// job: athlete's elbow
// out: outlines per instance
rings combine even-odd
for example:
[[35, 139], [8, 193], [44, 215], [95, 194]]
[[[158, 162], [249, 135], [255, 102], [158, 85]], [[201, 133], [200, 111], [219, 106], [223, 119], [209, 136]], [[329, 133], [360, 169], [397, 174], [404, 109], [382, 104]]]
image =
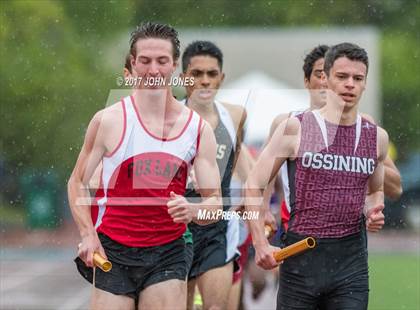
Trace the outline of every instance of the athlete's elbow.
[[83, 182], [79, 179], [77, 177], [74, 173], [72, 173], [68, 180], [67, 185], [68, 192], [70, 192], [78, 186], [79, 183], [79, 187], [82, 183]]
[[67, 182], [67, 191], [69, 195], [71, 191], [74, 186], [75, 180], [74, 175], [73, 177], [73, 173], [69, 178]]
[[385, 196], [392, 200], [398, 200], [401, 196], [403, 192], [402, 186], [400, 185], [396, 186], [394, 186], [385, 191]]
[[67, 188], [68, 200], [71, 201], [74, 196], [80, 195], [79, 192], [82, 189], [87, 188], [86, 184], [84, 184], [84, 182], [73, 173], [67, 182]]

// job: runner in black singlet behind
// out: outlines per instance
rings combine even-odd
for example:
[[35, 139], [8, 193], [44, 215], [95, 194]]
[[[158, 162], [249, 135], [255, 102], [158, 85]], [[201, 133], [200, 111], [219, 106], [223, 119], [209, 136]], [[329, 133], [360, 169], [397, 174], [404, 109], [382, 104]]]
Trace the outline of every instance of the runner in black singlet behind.
[[[205, 41], [196, 41], [187, 46], [182, 57], [183, 76], [194, 77], [194, 86], [186, 87], [187, 93], [186, 105], [195, 111], [212, 126], [216, 138], [217, 148], [217, 153], [216, 157], [221, 178], [221, 185], [224, 211], [231, 207], [230, 199], [230, 183], [235, 162], [242, 140], [242, 128], [246, 118], [245, 110], [240, 106], [219, 102], [215, 100], [216, 93], [224, 78], [222, 70], [223, 62], [223, 56], [221, 50], [211, 42]], [[197, 283], [203, 299], [204, 309], [225, 309], [230, 288], [232, 284], [233, 262], [237, 255], [238, 235], [238, 222], [222, 221], [206, 226], [199, 226], [192, 223], [189, 227], [193, 235], [194, 257], [192, 266], [189, 276], [189, 297], [188, 306], [192, 309], [192, 299], [195, 286]], [[195, 197], [199, 195], [191, 188], [186, 194], [187, 197]]]

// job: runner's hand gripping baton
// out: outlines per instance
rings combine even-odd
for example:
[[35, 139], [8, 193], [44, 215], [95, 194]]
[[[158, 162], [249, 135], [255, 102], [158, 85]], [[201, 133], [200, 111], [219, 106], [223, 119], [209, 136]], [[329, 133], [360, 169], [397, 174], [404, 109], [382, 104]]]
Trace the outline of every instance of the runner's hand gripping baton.
[[273, 252], [274, 259], [278, 262], [280, 262], [290, 257], [301, 253], [315, 247], [316, 246], [316, 242], [314, 238], [310, 237], [309, 237], [297, 242], [292, 244], [280, 250]]
[[[112, 268], [112, 263], [104, 258], [104, 257], [97, 252], [95, 252], [93, 256], [93, 261], [95, 266], [99, 268], [105, 272], [109, 272]], [[81, 244], [80, 242], [78, 246], [80, 249]]]
[[112, 263], [99, 254], [100, 253], [95, 252], [93, 256], [93, 261], [95, 265], [96, 266], [105, 272], [109, 272], [112, 268]]

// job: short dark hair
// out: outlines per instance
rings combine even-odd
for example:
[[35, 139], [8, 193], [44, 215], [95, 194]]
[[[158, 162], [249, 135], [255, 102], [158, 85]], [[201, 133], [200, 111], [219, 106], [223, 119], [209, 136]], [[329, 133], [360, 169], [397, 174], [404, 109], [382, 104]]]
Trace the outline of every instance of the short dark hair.
[[322, 58], [324, 58], [327, 51], [329, 47], [326, 45], [318, 45], [318, 46], [314, 48], [305, 56], [303, 65], [304, 77], [309, 80], [313, 70], [313, 67], [316, 61]]
[[367, 52], [362, 48], [355, 44], [351, 43], [342, 43], [333, 46], [329, 48], [325, 56], [324, 67], [324, 71], [328, 77], [330, 72], [330, 71], [334, 63], [338, 58], [345, 57], [353, 61], [360, 61], [366, 65], [366, 72], [367, 74], [369, 64]]
[[125, 60], [124, 68], [128, 70], [131, 74], [132, 72], [131, 58], [131, 54], [130, 53], [126, 55]]
[[174, 60], [178, 60], [180, 53], [180, 42], [178, 36], [178, 32], [174, 28], [169, 25], [152, 22], [146, 22], [137, 27], [131, 34], [130, 43], [130, 51], [131, 55], [136, 56], [136, 51], [135, 44], [139, 39], [154, 38], [169, 40], [172, 44], [173, 50], [173, 56]]
[[185, 73], [192, 57], [202, 55], [209, 56], [213, 57], [217, 59], [220, 70], [222, 70], [223, 64], [223, 54], [221, 50], [213, 43], [209, 41], [194, 41], [187, 46], [184, 51], [182, 57], [182, 69]]

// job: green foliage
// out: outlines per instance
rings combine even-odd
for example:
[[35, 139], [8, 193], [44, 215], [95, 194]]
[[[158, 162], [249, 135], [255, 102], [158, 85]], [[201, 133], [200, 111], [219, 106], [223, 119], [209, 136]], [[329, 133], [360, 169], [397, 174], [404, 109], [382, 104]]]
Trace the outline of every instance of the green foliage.
[[383, 124], [397, 148], [402, 159], [411, 151], [420, 149], [420, 90], [418, 82], [420, 44], [418, 26], [420, 19], [420, 0], [409, 1], [355, 0], [350, 1], [342, 0], [317, 1], [313, 0], [255, 1], [251, 0], [233, 1], [182, 1], [167, 1], [161, 2], [149, 0], [140, 2], [137, 7], [136, 20], [156, 19], [171, 23], [176, 27], [198, 27], [205, 28], [234, 26], [239, 27], [321, 27], [326, 30], [332, 26], [347, 27], [365, 25], [377, 26], [383, 35], [381, 48], [382, 72]]
[[112, 74], [99, 65], [99, 57], [92, 50], [100, 51], [97, 40], [88, 38], [78, 32], [80, 26], [77, 19], [70, 18], [61, 2], [47, 1], [37, 2], [31, 1], [2, 2], [1, 17], [1, 34], [2, 44], [0, 65], [2, 108], [3, 120], [0, 125], [2, 136], [1, 154], [6, 154], [7, 160], [16, 166], [18, 171], [22, 168], [30, 167], [41, 168], [55, 168], [63, 176], [67, 176], [74, 163], [81, 145], [87, 123], [95, 111], [103, 107], [111, 86], [116, 85], [109, 78]]
[[[101, 0], [89, 1], [71, 1], [61, 0], [62, 5], [69, 19], [73, 21], [74, 28], [78, 36], [86, 40], [86, 47], [94, 47], [96, 44], [89, 44], [89, 42], [93, 43], [102, 40], [112, 38], [115, 34], [119, 34], [120, 30], [126, 28], [129, 24], [133, 23], [133, 19], [134, 1], [105, 1]], [[89, 41], [85, 39], [89, 37]]]
[[115, 73], [103, 65], [104, 47], [112, 45], [114, 39], [143, 21], [152, 20], [172, 23], [175, 27], [200, 27], [205, 28], [228, 27], [319, 27], [363, 25], [375, 25], [382, 33], [382, 77], [384, 124], [394, 142], [403, 153], [420, 148], [419, 130], [420, 116], [420, 89], [418, 85], [419, 42], [418, 25], [420, 18], [420, 0], [406, 1], [357, 0], [353, 1], [338, 0], [320, 1], [299, 0], [271, 1], [192, 1], [157, 1], [153, 0], [133, 1], [0, 1], [0, 36], [1, 42], [0, 67], [0, 87], [2, 120], [0, 124], [1, 138], [0, 151], [3, 158], [18, 170], [26, 167], [56, 169], [62, 177], [68, 176], [78, 154], [88, 122], [96, 111], [103, 107], [108, 96], [109, 90], [115, 86]]
[[398, 32], [388, 32], [383, 36], [382, 45], [382, 74], [383, 106], [383, 113], [384, 127], [388, 130], [391, 140], [396, 142], [400, 148], [400, 154], [405, 155], [409, 150], [420, 149], [420, 110], [419, 67], [420, 55], [418, 40], [414, 40], [410, 34]]

